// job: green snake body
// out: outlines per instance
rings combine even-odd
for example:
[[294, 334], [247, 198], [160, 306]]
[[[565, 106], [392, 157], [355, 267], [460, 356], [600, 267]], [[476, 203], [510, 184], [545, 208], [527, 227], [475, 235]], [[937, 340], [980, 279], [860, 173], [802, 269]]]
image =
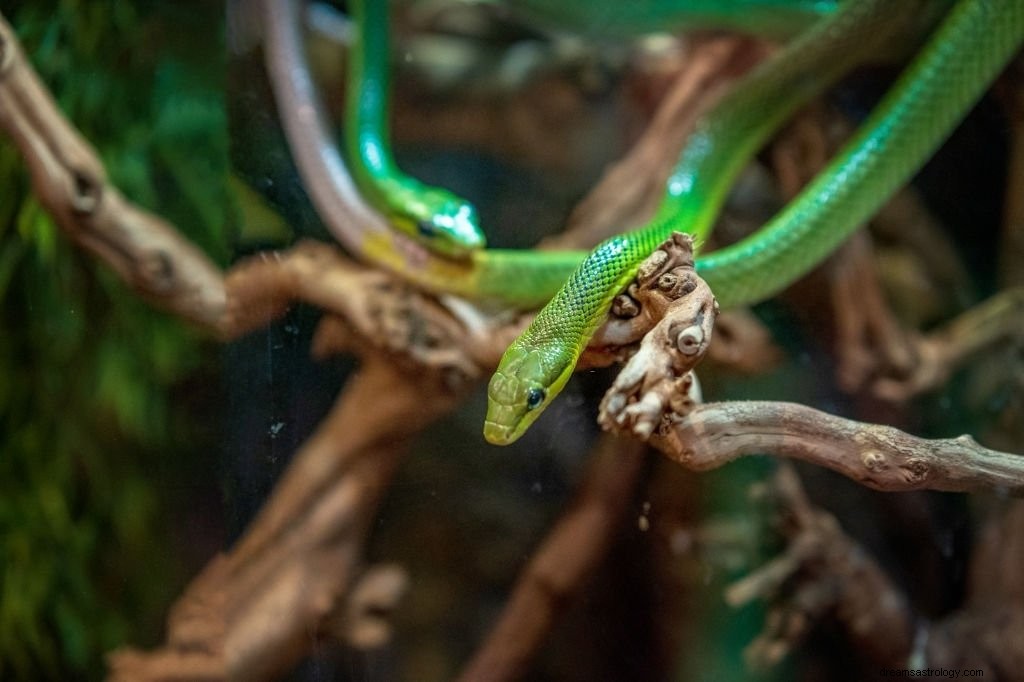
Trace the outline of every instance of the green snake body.
[[[724, 305], [742, 305], [772, 297], [799, 276], [821, 262], [855, 230], [874, 215], [899, 187], [903, 186], [934, 153], [995, 79], [1024, 41], [1024, 0], [960, 0], [926, 45], [832, 162], [788, 206], [756, 235], [726, 249], [707, 255], [698, 265]], [[768, 250], [762, 244], [773, 244]]]
[[[344, 140], [351, 170], [361, 193], [388, 218], [390, 224], [434, 252], [453, 258], [464, 258], [486, 244], [473, 205], [445, 189], [427, 185], [403, 173], [394, 162], [388, 137], [389, 47], [388, 3], [383, 0], [350, 0], [349, 9], [356, 32], [349, 51]], [[614, 27], [616, 32], [634, 35], [657, 29], [714, 27], [747, 30], [763, 35], [789, 35], [833, 10], [837, 0], [714, 0], [652, 0], [593, 3], [570, 0], [546, 1], [520, 0], [507, 3], [520, 12], [570, 24], [576, 32], [603, 33], [602, 27]], [[521, 305], [525, 300], [516, 297], [515, 302]]]
[[349, 56], [344, 138], [353, 174], [361, 192], [386, 215], [393, 226], [423, 243], [431, 250], [457, 259], [485, 245], [474, 206], [445, 189], [426, 185], [400, 171], [392, 158], [387, 129], [389, 74], [388, 3], [384, 0], [352, 0], [349, 5], [357, 31]]
[[[699, 121], [666, 185], [666, 197], [652, 223], [644, 228], [606, 241], [589, 254], [581, 251], [531, 251], [491, 249], [471, 254], [463, 261], [434, 258], [387, 233], [366, 238], [360, 248], [374, 261], [383, 264], [425, 288], [522, 308], [542, 306], [560, 289], [559, 297], [574, 297], [587, 305], [573, 309], [572, 319], [586, 322], [569, 337], [585, 339], [603, 317], [611, 300], [632, 277], [639, 262], [627, 256], [634, 251], [649, 253], [674, 230], [688, 231], [699, 241], [707, 234], [737, 173], [772, 132], [800, 105], [819, 93], [852, 66], [863, 61], [902, 26], [901, 20], [922, 3], [909, 0], [896, 11], [884, 0], [847, 3], [846, 7], [791, 43], [784, 51], [758, 68]], [[740, 9], [766, 6], [766, 0], [741, 0], [731, 5], [717, 0], [713, 3], [702, 2], [687, 19], [706, 17], [717, 7], [718, 19], [737, 14]], [[564, 306], [551, 305], [547, 314], [560, 315], [568, 309]], [[783, 0], [807, 7], [813, 4], [797, 0]], [[549, 328], [536, 323], [533, 329]], [[775, 0], [770, 5], [785, 4]]]
[[[651, 226], [604, 241], [593, 253], [478, 250], [461, 259], [442, 258], [393, 229], [368, 210], [353, 186], [351, 172], [338, 156], [322, 126], [313, 85], [301, 75], [301, 40], [294, 26], [295, 3], [264, 0], [268, 40], [268, 66], [279, 71], [277, 101], [308, 103], [306, 107], [279, 106], [299, 169], [318, 211], [337, 238], [352, 251], [423, 288], [530, 309], [554, 296], [507, 352], [490, 384], [485, 437], [494, 443], [508, 443], [519, 437], [562, 387], [613, 297], [627, 284], [641, 261], [673, 230], [703, 232], [715, 212], [681, 206], [687, 192], [712, 205], [721, 202], [716, 183], [702, 187], [700, 178], [684, 179]], [[870, 216], [925, 162], [989, 85], [1024, 40], [1024, 0], [959, 0], [908, 68], [856, 134], [815, 181], [763, 229], [739, 243], [697, 259], [697, 270], [708, 282], [723, 306], [747, 305], [770, 297], [818, 264]], [[738, 143], [721, 148], [742, 158], [752, 143]], [[704, 162], [729, 170], [735, 162], [714, 156]], [[691, 141], [683, 157], [694, 154]], [[673, 213], [684, 218], [663, 220]], [[311, 128], [313, 135], [297, 134]]]
[[[992, 81], [1024, 39], [1024, 0], [961, 0], [859, 131], [830, 164], [785, 210], [758, 233], [731, 247], [698, 259], [697, 267], [723, 306], [750, 304], [772, 296], [821, 261], [866, 220], [923, 164]], [[491, 443], [504, 444], [517, 440], [566, 382], [578, 358], [615, 294], [629, 281], [641, 261], [674, 229], [688, 230], [688, 225], [668, 221], [609, 240], [597, 248], [506, 352], [488, 388], [489, 406], [483, 434]]]
[[764, 36], [785, 37], [792, 35], [835, 10], [840, 0], [502, 0], [504, 4], [537, 24], [567, 29], [575, 33], [612, 37], [631, 36], [643, 33], [698, 29], [735, 30]]
[[[486, 439], [497, 444], [514, 441], [564, 386], [589, 338], [603, 321], [614, 297], [632, 281], [642, 260], [676, 230], [689, 232], [699, 244], [710, 230], [734, 178], [762, 144], [797, 107], [819, 93], [850, 68], [870, 57], [886, 40], [904, 26], [901, 20], [921, 3], [903, 3], [897, 13], [886, 0], [847, 1], [841, 10], [823, 19], [742, 80], [711, 111], [701, 117], [667, 183], [666, 196], [652, 222], [638, 230], [608, 239], [593, 251], [520, 337], [508, 348], [489, 386], [490, 405], [484, 431]], [[776, 242], [761, 240], [758, 249], [771, 254]]]

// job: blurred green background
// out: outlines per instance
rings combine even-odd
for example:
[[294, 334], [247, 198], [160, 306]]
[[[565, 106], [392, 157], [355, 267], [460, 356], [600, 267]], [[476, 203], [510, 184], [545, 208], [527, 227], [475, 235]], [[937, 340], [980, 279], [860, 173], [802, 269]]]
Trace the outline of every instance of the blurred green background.
[[[200, 336], [137, 300], [112, 274], [71, 246], [33, 199], [27, 172], [13, 145], [0, 139], [0, 679], [97, 679], [103, 674], [102, 653], [124, 642], [140, 645], [157, 643], [164, 609], [205, 554], [220, 542], [220, 529], [201, 527], [212, 516], [199, 513], [206, 499], [217, 503], [215, 481], [216, 453], [208, 449], [216, 424], [196, 417], [214, 403], [217, 382], [201, 379], [215, 371]], [[27, 55], [70, 119], [99, 150], [112, 182], [134, 201], [168, 218], [213, 257], [225, 262], [229, 202], [225, 196], [226, 138], [223, 108], [223, 8], [215, 2], [4, 0], [3, 13], [19, 35]], [[175, 527], [163, 512], [177, 507]], [[180, 453], [195, 453], [196, 461], [182, 461]], [[185, 391], [190, 400], [174, 400]]]

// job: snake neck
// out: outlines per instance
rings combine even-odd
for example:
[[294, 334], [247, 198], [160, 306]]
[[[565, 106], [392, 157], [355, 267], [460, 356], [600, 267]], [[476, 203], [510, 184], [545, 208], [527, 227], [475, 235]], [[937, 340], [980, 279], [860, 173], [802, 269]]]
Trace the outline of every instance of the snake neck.
[[392, 156], [387, 124], [389, 104], [388, 56], [389, 52], [388, 17], [387, 2], [380, 0], [351, 0], [349, 7], [356, 33], [348, 57], [345, 130], [343, 131], [354, 175], [362, 191], [375, 203], [386, 200], [387, 196], [382, 190], [399, 173]]
[[384, 213], [393, 227], [418, 240], [441, 256], [462, 259], [485, 246], [475, 207], [447, 190], [425, 184], [403, 173], [394, 161], [388, 131], [389, 89], [388, 72], [389, 66], [388, 3], [384, 0], [353, 0], [350, 5], [357, 33], [350, 54], [344, 138], [353, 168], [353, 174], [360, 190], [378, 210]]
[[[653, 221], [636, 231], [607, 240], [589, 255], [517, 341], [521, 352], [504, 358], [495, 376], [498, 386], [506, 390], [492, 392], [487, 418], [489, 433], [521, 434], [561, 388], [597, 327], [604, 319], [614, 297], [633, 279], [641, 263], [675, 230], [688, 232], [701, 241], [710, 229], [736, 176], [753, 154], [795, 110], [851, 68], [870, 57], [877, 46], [904, 26], [893, 17], [908, 17], [913, 4], [905, 2], [895, 9], [887, 0], [852, 0], [742, 79], [698, 124], [695, 134], [689, 138], [667, 186], [666, 196]], [[523, 351], [534, 349], [543, 354], [548, 347], [559, 348], [558, 362], [565, 363], [539, 374], [521, 361]], [[521, 386], [534, 386], [540, 381], [547, 398], [536, 409], [522, 403], [526, 396]], [[775, 249], [775, 241], [759, 241], [760, 248]]]

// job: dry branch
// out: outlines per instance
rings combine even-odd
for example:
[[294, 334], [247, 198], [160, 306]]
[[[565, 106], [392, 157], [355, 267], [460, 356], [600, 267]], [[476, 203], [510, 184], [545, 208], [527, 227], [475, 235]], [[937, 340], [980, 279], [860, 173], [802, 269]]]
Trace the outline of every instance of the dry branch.
[[29, 167], [36, 196], [55, 221], [76, 244], [112, 268], [135, 292], [158, 306], [205, 328], [216, 330], [222, 318], [225, 299], [222, 282], [215, 265], [165, 221], [132, 205], [110, 183], [95, 151], [66, 120], [28, 62], [9, 24], [0, 14], [0, 127], [15, 143]]
[[[659, 292], [666, 300], [659, 308], [657, 323], [643, 338], [638, 351], [630, 359], [615, 380], [602, 401], [599, 421], [606, 429], [631, 434], [645, 440], [657, 429], [663, 427], [663, 415], [687, 412], [695, 401], [695, 383], [691, 371], [703, 357], [711, 341], [711, 333], [718, 310], [718, 305], [706, 283], [693, 271], [692, 242], [689, 236], [676, 233], [661, 249], [667, 249], [664, 259], [653, 256], [646, 260], [637, 276], [638, 285], [646, 278], [653, 281], [645, 290]], [[681, 264], [670, 256], [669, 252], [680, 252], [686, 258]], [[645, 305], [644, 311], [655, 306]]]
[[[968, 436], [936, 440], [920, 439], [889, 426], [862, 423], [835, 416], [802, 405], [780, 402], [734, 402], [693, 405], [691, 370], [704, 353], [713, 317], [706, 288], [695, 288], [692, 296], [678, 299], [675, 306], [641, 344], [641, 349], [623, 370], [602, 402], [600, 420], [604, 428], [646, 439], [673, 460], [695, 471], [713, 469], [744, 455], [763, 454], [801, 459], [839, 472], [867, 486], [889, 491], [922, 489], [964, 491], [1004, 488], [1015, 494], [1024, 493], [1024, 457], [984, 448]], [[1014, 319], [995, 315], [996, 320]]]
[[727, 603], [737, 607], [755, 599], [768, 599], [771, 603], [764, 630], [746, 649], [745, 654], [752, 666], [763, 668], [773, 665], [798, 646], [823, 616], [833, 615], [841, 622], [859, 650], [882, 666], [899, 667], [906, 660], [914, 641], [914, 616], [905, 597], [875, 562], [847, 535], [832, 515], [812, 505], [806, 496], [794, 469], [783, 464], [766, 488], [778, 509], [780, 530], [789, 545], [783, 554], [726, 590]]
[[[889, 491], [922, 489], [960, 491], [1005, 488], [1016, 494], [1024, 493], [1024, 457], [983, 448], [967, 435], [952, 439], [928, 440], [912, 436], [895, 428], [846, 420], [802, 405], [780, 402], [733, 402], [696, 405], [692, 370], [706, 353], [718, 307], [706, 284], [693, 270], [688, 236], [677, 234], [644, 262], [631, 293], [661, 291], [672, 294], [660, 303], [645, 305], [659, 320], [621, 372], [602, 401], [599, 421], [606, 430], [645, 439], [673, 460], [693, 470], [711, 470], [743, 455], [764, 454], [802, 459], [839, 472], [867, 486]], [[971, 339], [977, 339], [980, 328], [987, 343], [1010, 328], [1017, 331], [1019, 315], [1006, 315], [1007, 299], [998, 299], [1002, 308], [992, 305], [998, 313], [978, 314], [983, 323], [959, 323], [972, 331]], [[943, 344], [943, 348], [977, 349], [979, 343]], [[1008, 299], [1017, 307], [1021, 296]], [[604, 328], [614, 328], [612, 320]]]
[[1024, 457], [984, 448], [968, 436], [931, 440], [916, 437], [889, 426], [862, 423], [828, 414], [803, 405], [781, 402], [735, 401], [700, 405], [674, 423], [667, 432], [652, 435], [650, 442], [671, 459], [690, 469], [701, 471], [716, 468], [739, 457], [756, 454], [795, 458], [834, 470], [868, 487], [886, 491], [900, 491], [925, 489], [961, 492], [1000, 489], [1016, 494], [1024, 494]]

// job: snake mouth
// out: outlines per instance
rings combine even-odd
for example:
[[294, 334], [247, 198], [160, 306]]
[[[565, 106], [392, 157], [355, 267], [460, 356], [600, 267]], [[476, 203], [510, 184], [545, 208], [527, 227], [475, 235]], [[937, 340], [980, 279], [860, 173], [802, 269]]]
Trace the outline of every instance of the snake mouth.
[[523, 430], [520, 426], [522, 419], [521, 410], [517, 409], [514, 397], [518, 391], [519, 380], [515, 375], [506, 373], [499, 367], [488, 384], [488, 404], [483, 431], [484, 438], [489, 442], [496, 445], [507, 445], [517, 440]]
[[468, 257], [473, 251], [484, 249], [486, 246], [486, 239], [482, 234], [478, 233], [469, 232], [460, 236], [461, 241], [466, 252], [464, 255]]
[[483, 435], [488, 442], [495, 445], [508, 445], [517, 440], [524, 432], [522, 417], [517, 412], [513, 406], [499, 403], [492, 400], [488, 408], [488, 412], [484, 422]]
[[517, 440], [519, 435], [515, 433], [514, 428], [485, 419], [483, 432], [484, 438], [490, 443], [496, 445], [507, 445]]

